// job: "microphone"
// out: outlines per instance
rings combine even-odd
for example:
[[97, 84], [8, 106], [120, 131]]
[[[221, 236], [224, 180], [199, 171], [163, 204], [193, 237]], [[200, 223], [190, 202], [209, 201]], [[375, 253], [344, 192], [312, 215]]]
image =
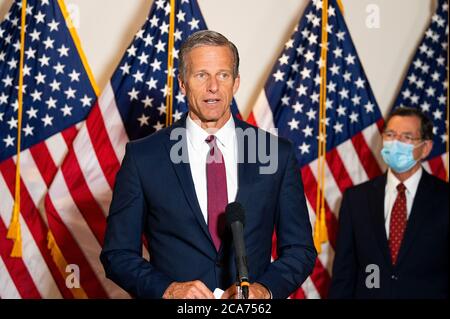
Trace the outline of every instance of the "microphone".
[[244, 209], [240, 203], [236, 202], [231, 202], [233, 203], [228, 204], [225, 211], [227, 223], [230, 226], [232, 233], [235, 250], [236, 260], [236, 266], [237, 268], [239, 285], [241, 288], [243, 299], [248, 299], [249, 289], [249, 285], [248, 270], [247, 261], [244, 238], [244, 234], [243, 230], [245, 222], [245, 213]]

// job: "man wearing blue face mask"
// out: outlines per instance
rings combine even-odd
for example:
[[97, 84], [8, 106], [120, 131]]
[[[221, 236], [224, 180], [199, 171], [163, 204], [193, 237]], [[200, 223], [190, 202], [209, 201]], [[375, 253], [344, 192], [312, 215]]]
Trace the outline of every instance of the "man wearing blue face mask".
[[449, 207], [448, 203], [449, 193], [448, 183], [428, 174], [422, 167], [421, 161], [427, 158], [433, 148], [433, 123], [418, 109], [404, 107], [396, 109], [386, 121], [383, 133], [383, 148], [381, 152], [383, 159], [389, 167], [387, 173], [365, 183], [348, 189], [344, 194], [339, 217], [339, 229], [329, 298], [391, 299], [448, 298], [448, 288], [449, 254], [448, 245]]

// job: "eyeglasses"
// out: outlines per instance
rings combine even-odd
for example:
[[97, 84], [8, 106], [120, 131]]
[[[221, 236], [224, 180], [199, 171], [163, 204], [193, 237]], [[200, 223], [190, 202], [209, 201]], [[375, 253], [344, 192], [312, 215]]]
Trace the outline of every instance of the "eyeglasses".
[[416, 141], [420, 141], [423, 139], [421, 138], [416, 138], [411, 135], [412, 134], [407, 133], [397, 134], [396, 132], [392, 131], [385, 131], [382, 133], [384, 140], [388, 141], [392, 141], [395, 140], [395, 139], [408, 144], [412, 144]]

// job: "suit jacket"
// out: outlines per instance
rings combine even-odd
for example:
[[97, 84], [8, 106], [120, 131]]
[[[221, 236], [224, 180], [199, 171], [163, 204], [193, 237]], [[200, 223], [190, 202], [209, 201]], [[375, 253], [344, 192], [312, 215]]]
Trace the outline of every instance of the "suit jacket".
[[[160, 298], [171, 282], [200, 280], [212, 291], [216, 288], [226, 289], [236, 281], [236, 270], [230, 232], [226, 232], [221, 249], [216, 251], [198, 202], [188, 162], [185, 132], [186, 116], [170, 127], [142, 139], [128, 143], [125, 156], [117, 176], [108, 218], [104, 246], [100, 257], [105, 269], [106, 276], [137, 298]], [[257, 148], [278, 141], [277, 159], [279, 167], [274, 174], [260, 174], [259, 169], [265, 165], [258, 160], [252, 162], [248, 147], [248, 139], [238, 141], [239, 155], [244, 155], [244, 162], [238, 164], [238, 189], [236, 201], [242, 204], [245, 210], [246, 222], [244, 230], [250, 281], [260, 283], [269, 288], [274, 298], [286, 298], [303, 282], [312, 271], [315, 261], [316, 253], [312, 240], [311, 230], [300, 172], [291, 142], [271, 135], [235, 118], [236, 127], [254, 133], [260, 143], [256, 143]], [[272, 235], [275, 228], [278, 237], [277, 246], [279, 258], [271, 264]], [[142, 233], [147, 238], [150, 255], [150, 262], [142, 258]], [[185, 162], [174, 163], [169, 154], [175, 155], [181, 147], [185, 147]], [[177, 139], [170, 139], [171, 134]]]
[[[408, 298], [448, 298], [448, 278], [449, 266], [448, 262], [449, 208], [448, 202], [449, 194], [448, 184], [437, 178], [423, 171], [401, 245], [396, 266], [392, 266], [385, 227], [384, 206], [385, 187], [387, 178], [386, 174], [355, 187], [348, 189], [344, 195], [340, 213], [337, 246], [333, 270], [333, 275], [329, 298], [380, 298], [387, 299]], [[374, 270], [366, 267], [371, 264], [379, 266], [380, 274], [379, 288], [368, 288], [365, 283], [369, 275], [375, 274]], [[370, 283], [373, 277], [368, 279]]]

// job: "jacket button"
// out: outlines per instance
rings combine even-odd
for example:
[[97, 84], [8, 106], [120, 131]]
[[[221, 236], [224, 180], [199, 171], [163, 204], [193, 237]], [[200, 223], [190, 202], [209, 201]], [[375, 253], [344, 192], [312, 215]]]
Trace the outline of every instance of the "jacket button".
[[223, 267], [223, 263], [220, 261], [216, 261], [216, 265], [217, 267], [222, 268]]
[[392, 275], [391, 278], [391, 279], [396, 281], [397, 279], [398, 281], [398, 277], [396, 275]]

